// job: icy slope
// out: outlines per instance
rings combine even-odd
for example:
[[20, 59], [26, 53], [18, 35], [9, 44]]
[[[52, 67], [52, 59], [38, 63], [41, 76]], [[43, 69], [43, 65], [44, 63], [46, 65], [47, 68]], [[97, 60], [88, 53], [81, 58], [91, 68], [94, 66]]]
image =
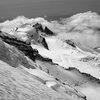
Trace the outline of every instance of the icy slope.
[[42, 100], [51, 100], [49, 99], [58, 100], [72, 100], [66, 96], [66, 97], [60, 96], [62, 95], [58, 93], [45, 86], [38, 81], [37, 80], [34, 76], [28, 73], [20, 67], [15, 69], [4, 62], [2, 61], [0, 61], [0, 99], [3, 100], [13, 100], [11, 99], [18, 100], [41, 100], [42, 97]]

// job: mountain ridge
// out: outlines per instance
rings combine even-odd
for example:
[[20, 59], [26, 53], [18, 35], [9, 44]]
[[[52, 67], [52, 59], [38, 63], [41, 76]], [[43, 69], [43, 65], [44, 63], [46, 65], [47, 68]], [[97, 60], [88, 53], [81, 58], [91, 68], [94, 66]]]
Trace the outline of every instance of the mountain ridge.
[[[94, 12], [86, 12], [84, 13], [76, 14], [69, 18], [65, 18], [60, 20], [60, 21], [55, 20], [53, 21], [48, 21], [43, 18], [40, 17], [36, 18], [32, 18], [30, 19], [23, 16], [20, 16], [12, 20], [8, 20], [2, 23], [0, 23], [0, 63], [1, 75], [0, 80], [1, 78], [1, 84], [2, 84], [4, 85], [6, 81], [9, 81], [3, 88], [0, 84], [0, 87], [2, 92], [0, 98], [6, 100], [6, 97], [3, 95], [7, 95], [9, 100], [12, 98], [15, 99], [17, 98], [13, 96], [14, 91], [10, 91], [13, 88], [8, 84], [10, 84], [14, 85], [15, 83], [18, 90], [20, 86], [22, 90], [26, 89], [25, 90], [26, 92], [23, 96], [23, 91], [19, 91], [21, 95], [19, 98], [19, 94], [16, 94], [18, 100], [24, 99], [25, 97], [25, 100], [41, 100], [41, 99], [45, 100], [50, 100], [51, 98], [54, 100], [90, 100], [99, 100], [100, 98], [99, 94], [100, 90], [100, 80], [99, 67], [100, 63], [99, 46], [99, 34], [100, 16]], [[7, 74], [9, 78], [10, 76], [10, 81], [4, 76]], [[4, 92], [4, 89], [6, 89], [6, 86], [10, 89]], [[44, 94], [46, 93], [42, 91], [43, 90], [48, 91], [45, 96]], [[41, 85], [44, 87], [41, 89]], [[35, 92], [37, 88], [38, 92]], [[53, 92], [53, 93], [49, 92], [49, 90]], [[39, 88], [38, 86], [37, 84], [39, 84]], [[55, 97], [55, 93], [57, 94]], [[34, 97], [31, 95], [35, 95]], [[19, 79], [20, 81], [16, 80]], [[53, 95], [48, 94], [50, 93]], [[4, 70], [3, 68], [4, 65]], [[4, 78], [5, 80], [2, 79]], [[34, 81], [35, 83], [32, 82]], [[32, 90], [31, 88], [32, 85]]]

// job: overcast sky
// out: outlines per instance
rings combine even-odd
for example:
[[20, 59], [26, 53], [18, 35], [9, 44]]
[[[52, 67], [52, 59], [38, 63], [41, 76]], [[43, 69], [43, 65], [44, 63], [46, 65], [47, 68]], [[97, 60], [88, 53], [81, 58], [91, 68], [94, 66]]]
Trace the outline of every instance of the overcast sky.
[[47, 15], [48, 16], [66, 15], [73, 14], [86, 11], [94, 11], [100, 14], [100, 0], [0, 0], [0, 17], [17, 17], [15, 16], [23, 15], [29, 17], [34, 17]]

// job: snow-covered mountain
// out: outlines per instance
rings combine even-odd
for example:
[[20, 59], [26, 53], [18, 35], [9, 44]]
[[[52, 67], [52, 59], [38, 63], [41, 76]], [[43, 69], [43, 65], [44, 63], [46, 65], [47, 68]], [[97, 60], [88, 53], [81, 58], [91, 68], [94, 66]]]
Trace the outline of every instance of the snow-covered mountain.
[[77, 14], [69, 18], [63, 18], [59, 21], [56, 20], [52, 21], [48, 21], [43, 18], [37, 17], [39, 18], [32, 18], [30, 19], [23, 16], [20, 16], [12, 20], [8, 20], [4, 22], [0, 23], [0, 100], [6, 100], [6, 99], [10, 100], [14, 99], [15, 100], [52, 100], [50, 99], [57, 100], [100, 100], [100, 67], [100, 43], [99, 45], [100, 39], [100, 17], [96, 12], [89, 12]]

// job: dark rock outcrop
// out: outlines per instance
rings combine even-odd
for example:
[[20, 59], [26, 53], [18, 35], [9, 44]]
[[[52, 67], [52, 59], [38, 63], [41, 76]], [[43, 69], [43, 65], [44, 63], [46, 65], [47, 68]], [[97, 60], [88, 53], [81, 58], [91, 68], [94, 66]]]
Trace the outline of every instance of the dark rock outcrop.
[[42, 25], [38, 23], [34, 24], [36, 25], [33, 25], [33, 28], [34, 26], [37, 31], [38, 32], [39, 31], [43, 32], [47, 35], [54, 35], [54, 34], [47, 26], [43, 29]]
[[[37, 33], [39, 33], [39, 31], [44, 33], [46, 35], [54, 35], [54, 33], [46, 27], [45, 28], [44, 30], [42, 26], [42, 25], [38, 23], [36, 23], [36, 24], [32, 26], [35, 28]], [[47, 49], [49, 49], [48, 46], [44, 37], [40, 35], [39, 43], [40, 43]]]
[[5, 42], [15, 47], [19, 50], [23, 52], [23, 53], [34, 61], [35, 61], [36, 56], [37, 52], [36, 50], [33, 50], [31, 46], [29, 45], [31, 44], [25, 44], [27, 43], [19, 40], [16, 39], [18, 38], [14, 38], [3, 35], [3, 33], [1, 33], [0, 36], [1, 39]]
[[70, 40], [66, 40], [65, 42], [75, 48], [76, 48], [75, 43]]
[[44, 32], [48, 35], [54, 35], [54, 33], [47, 27], [46, 26]]
[[37, 41], [44, 46], [47, 50], [49, 50], [48, 45], [46, 42], [45, 38], [41, 36], [39, 37], [41, 38]]
[[[22, 52], [32, 60], [35, 61], [37, 59], [45, 61], [52, 62], [52, 60], [51, 59], [42, 57], [39, 53], [37, 49], [33, 49], [30, 44], [27, 44], [27, 43], [20, 40], [16, 40], [18, 39], [9, 35], [7, 36], [5, 35], [6, 33], [3, 34], [1, 31], [0, 35], [0, 39], [8, 44], [10, 44], [10, 45], [15, 47]], [[45, 46], [47, 47], [48, 46], [44, 44], [45, 40], [42, 41]]]
[[8, 44], [7, 44], [0, 40], [0, 60], [1, 60], [7, 63], [13, 67], [18, 67], [19, 63], [20, 64], [26, 67], [27, 68], [33, 68], [34, 70], [35, 67], [29, 64], [27, 60], [24, 55], [25, 54], [21, 54], [23, 53], [21, 52], [14, 47], [12, 47]]
[[44, 32], [42, 25], [38, 23], [37, 23], [34, 25], [32, 26], [36, 29], [37, 33], [39, 31]]

